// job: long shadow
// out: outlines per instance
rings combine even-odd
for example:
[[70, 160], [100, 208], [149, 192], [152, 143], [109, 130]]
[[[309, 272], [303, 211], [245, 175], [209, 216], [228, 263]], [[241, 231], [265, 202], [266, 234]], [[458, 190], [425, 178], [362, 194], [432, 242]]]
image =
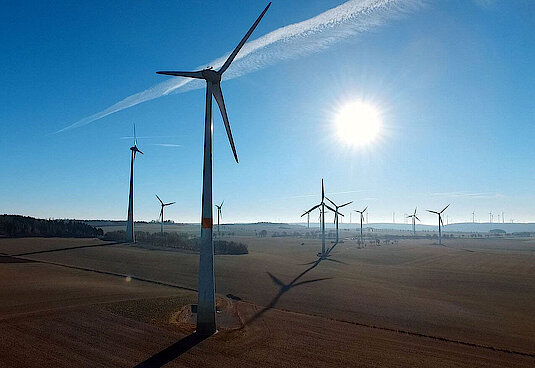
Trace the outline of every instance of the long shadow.
[[161, 367], [175, 359], [197, 345], [204, 340], [210, 336], [194, 333], [185, 337], [161, 351], [155, 354], [146, 360], [136, 365], [134, 368], [157, 368]]
[[15, 257], [18, 256], [24, 256], [38, 254], [63, 251], [79, 249], [97, 247], [101, 247], [119, 244], [121, 244], [124, 242], [109, 242], [111, 243], [99, 244], [94, 244], [78, 246], [72, 247], [60, 248], [45, 250], [31, 252], [15, 254], [14, 254], [9, 255]]
[[3, 263], [32, 263], [36, 261], [25, 259], [15, 258], [10, 256], [0, 255], [0, 264]]
[[267, 273], [274, 283], [280, 288], [279, 291], [267, 306], [266, 306], [255, 314], [249, 319], [245, 323], [245, 325], [252, 323], [259, 318], [265, 313], [276, 305], [281, 297], [290, 290], [294, 287], [306, 284], [327, 280], [333, 278], [321, 278], [309, 280], [298, 282], [300, 278], [301, 278], [313, 269], [318, 266], [321, 261], [326, 258], [318, 258], [312, 265], [312, 266], [306, 269], [293, 279], [290, 283], [286, 284], [269, 272]]

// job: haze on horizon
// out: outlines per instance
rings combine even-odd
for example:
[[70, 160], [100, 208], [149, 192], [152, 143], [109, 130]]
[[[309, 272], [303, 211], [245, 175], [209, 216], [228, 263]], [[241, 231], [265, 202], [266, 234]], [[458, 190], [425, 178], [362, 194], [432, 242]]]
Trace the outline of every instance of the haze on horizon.
[[[535, 222], [535, 178], [532, 172], [535, 105], [535, 18], [535, 4], [525, 1], [430, 1], [400, 0], [275, 2], [222, 86], [240, 162], [235, 165], [218, 112], [214, 111], [214, 202], [225, 200], [224, 222], [298, 222], [300, 215], [318, 201], [323, 177], [327, 195], [339, 203], [355, 201], [344, 213], [347, 224], [350, 211], [369, 205], [369, 222], [391, 222], [395, 211], [397, 224], [417, 206], [423, 224], [435, 224], [436, 218], [425, 209], [436, 210], [451, 202], [448, 214], [450, 222], [471, 222], [473, 210], [479, 222], [488, 222], [489, 212], [506, 215], [506, 222]], [[2, 15], [2, 118], [0, 149], [4, 164], [0, 194], [3, 212], [47, 218], [126, 219], [127, 197], [132, 124], [136, 123], [139, 148], [146, 154], [136, 159], [136, 220], [156, 220], [160, 209], [154, 194], [178, 203], [166, 210], [166, 218], [179, 222], [198, 222], [200, 216], [201, 166], [204, 90], [175, 79], [155, 75], [157, 69], [191, 70], [203, 60], [215, 67], [236, 44], [265, 2], [257, 1], [240, 4], [213, 1], [208, 3], [183, 2], [160, 7], [142, 2], [59, 4], [52, 10], [44, 4], [9, 4]]]

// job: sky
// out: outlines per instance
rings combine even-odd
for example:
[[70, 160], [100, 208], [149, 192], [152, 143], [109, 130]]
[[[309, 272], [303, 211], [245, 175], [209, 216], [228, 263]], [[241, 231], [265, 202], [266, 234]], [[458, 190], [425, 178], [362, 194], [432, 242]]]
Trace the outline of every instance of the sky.
[[[214, 202], [224, 201], [223, 222], [298, 222], [302, 213], [320, 201], [322, 177], [328, 197], [338, 203], [354, 201], [344, 212], [347, 223], [350, 211], [368, 206], [370, 222], [403, 222], [403, 216], [417, 209], [422, 223], [435, 224], [436, 218], [425, 209], [438, 210], [451, 203], [446, 212], [450, 222], [478, 221], [484, 222], [505, 212], [505, 222], [535, 222], [535, 175], [532, 168], [535, 144], [535, 3], [529, 0], [422, 1], [418, 0], [275, 0], [222, 81], [222, 88], [240, 163], [234, 161], [219, 111], [214, 103]], [[0, 157], [0, 213], [19, 214], [45, 218], [126, 219], [133, 123], [137, 124], [138, 147], [145, 153], [135, 159], [135, 220], [156, 220], [160, 212], [156, 193], [166, 202], [178, 202], [166, 208], [166, 218], [179, 222], [199, 222], [200, 214], [205, 91], [203, 85], [154, 73], [159, 70], [196, 70], [210, 65], [217, 68], [246, 32], [268, 2], [186, 1], [170, 2], [123, 1], [105, 2], [8, 2], [0, 14]], [[378, 110], [383, 125], [375, 141], [357, 147], [340, 138], [335, 123], [338, 112], [353, 101], [363, 101]]]

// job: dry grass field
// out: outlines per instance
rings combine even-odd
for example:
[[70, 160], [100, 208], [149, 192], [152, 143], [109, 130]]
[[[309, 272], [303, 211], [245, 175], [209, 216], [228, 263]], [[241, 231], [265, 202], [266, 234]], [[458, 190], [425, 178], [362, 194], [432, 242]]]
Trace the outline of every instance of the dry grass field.
[[[188, 350], [183, 347], [193, 345], [190, 337], [172, 346], [191, 332], [190, 324], [177, 322], [177, 313], [194, 301], [198, 255], [175, 251], [153, 250], [90, 239], [0, 239], [0, 325], [5, 337], [0, 344], [0, 366], [62, 366], [131, 367], [153, 356], [144, 366], [159, 366], [175, 357], [168, 366], [426, 366], [535, 366], [535, 319], [532, 312], [535, 301], [535, 241], [513, 239], [448, 240], [443, 248], [423, 240], [404, 240], [399, 243], [358, 249], [353, 240], [338, 244], [330, 258], [319, 263], [315, 261], [320, 241], [291, 238], [241, 238], [249, 247], [249, 255], [216, 257], [216, 283], [221, 302], [233, 310], [236, 320], [217, 334]], [[162, 354], [153, 355], [169, 346]]]

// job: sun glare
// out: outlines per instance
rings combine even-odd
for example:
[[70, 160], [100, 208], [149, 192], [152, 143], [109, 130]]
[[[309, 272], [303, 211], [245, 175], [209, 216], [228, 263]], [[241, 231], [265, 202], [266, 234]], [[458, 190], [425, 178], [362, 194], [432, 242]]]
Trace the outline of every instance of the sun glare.
[[335, 118], [335, 122], [338, 136], [340, 140], [350, 145], [357, 146], [361, 146], [372, 143], [380, 134], [382, 125], [381, 118], [379, 112], [375, 107], [368, 103], [363, 101], [354, 101], [343, 106], [337, 114]]

